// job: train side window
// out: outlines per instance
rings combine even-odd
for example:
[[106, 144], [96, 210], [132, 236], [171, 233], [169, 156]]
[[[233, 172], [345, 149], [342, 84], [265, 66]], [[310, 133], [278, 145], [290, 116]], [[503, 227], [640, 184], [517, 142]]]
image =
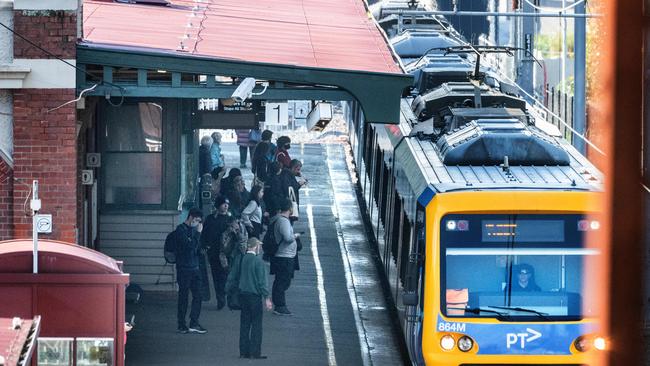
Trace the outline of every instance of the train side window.
[[398, 194], [394, 194], [393, 224], [391, 240], [391, 252], [395, 263], [397, 263], [398, 255], [398, 248], [402, 233], [404, 221], [402, 206], [400, 198]]
[[407, 272], [408, 261], [413, 237], [412, 232], [412, 225], [410, 220], [404, 215], [404, 221], [400, 252], [400, 266], [399, 270], [403, 285], [406, 278]]

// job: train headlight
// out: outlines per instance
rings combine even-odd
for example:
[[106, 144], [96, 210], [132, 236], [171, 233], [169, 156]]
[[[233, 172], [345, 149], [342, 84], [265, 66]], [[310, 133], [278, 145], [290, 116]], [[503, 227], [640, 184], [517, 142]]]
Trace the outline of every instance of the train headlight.
[[440, 344], [441, 346], [444, 350], [449, 351], [453, 349], [455, 345], [455, 341], [453, 337], [450, 335], [444, 335], [441, 339]]
[[456, 230], [457, 224], [455, 220], [448, 220], [446, 224], [446, 228], [448, 231], [452, 231]]
[[604, 337], [596, 337], [593, 342], [593, 346], [598, 350], [603, 351], [607, 349], [607, 343]]
[[472, 349], [473, 346], [473, 342], [471, 338], [467, 336], [462, 336], [458, 341], [458, 347], [461, 351], [466, 352]]
[[589, 339], [588, 338], [584, 336], [580, 336], [574, 341], [574, 345], [576, 349], [580, 352], [584, 352], [588, 351], [591, 347], [591, 343]]

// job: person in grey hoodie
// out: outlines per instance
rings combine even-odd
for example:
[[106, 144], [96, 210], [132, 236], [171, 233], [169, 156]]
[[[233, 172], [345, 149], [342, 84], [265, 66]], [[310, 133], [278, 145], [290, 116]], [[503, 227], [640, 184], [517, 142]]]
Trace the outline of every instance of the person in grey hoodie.
[[292, 315], [286, 305], [285, 293], [290, 286], [296, 267], [296, 259], [298, 248], [296, 239], [299, 235], [294, 233], [289, 217], [291, 215], [292, 205], [290, 199], [282, 199], [279, 204], [279, 213], [273, 217], [269, 226], [273, 227], [275, 239], [279, 245], [277, 252], [271, 259], [271, 274], [275, 275], [274, 282], [272, 288], [272, 301], [274, 305], [274, 314], [279, 315]]

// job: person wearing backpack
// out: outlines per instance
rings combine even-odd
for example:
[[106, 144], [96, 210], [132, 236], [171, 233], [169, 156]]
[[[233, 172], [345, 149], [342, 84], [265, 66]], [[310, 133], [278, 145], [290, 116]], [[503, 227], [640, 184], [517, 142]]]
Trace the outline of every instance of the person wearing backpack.
[[[165, 242], [165, 257], [167, 260], [174, 259], [176, 267], [178, 287], [179, 287], [178, 296], [177, 316], [178, 326], [177, 331], [182, 334], [189, 333], [205, 334], [208, 331], [200, 325], [198, 321], [201, 311], [202, 300], [201, 291], [201, 279], [199, 267], [199, 238], [202, 227], [201, 223], [203, 215], [201, 210], [197, 208], [191, 208], [185, 221], [179, 225], [173, 232], [169, 234]], [[189, 328], [185, 322], [190, 290], [192, 294]]]
[[269, 226], [273, 231], [274, 242], [277, 246], [277, 252], [271, 253], [270, 263], [271, 274], [275, 275], [274, 282], [272, 288], [272, 300], [274, 307], [274, 314], [279, 315], [290, 315], [292, 314], [287, 307], [285, 293], [289, 288], [296, 269], [296, 260], [298, 248], [296, 239], [299, 235], [294, 233], [291, 223], [289, 219], [292, 209], [292, 202], [288, 199], [282, 199], [279, 204], [279, 213], [272, 218]]

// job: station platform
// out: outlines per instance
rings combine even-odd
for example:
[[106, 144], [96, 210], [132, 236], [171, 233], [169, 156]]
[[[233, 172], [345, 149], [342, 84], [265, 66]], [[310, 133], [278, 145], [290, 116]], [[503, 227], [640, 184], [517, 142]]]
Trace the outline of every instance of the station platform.
[[[255, 364], [278, 365], [399, 365], [405, 363], [402, 345], [381, 284], [375, 259], [376, 255], [369, 243], [346, 162], [344, 146], [339, 144], [307, 144], [291, 146], [290, 155], [303, 161], [303, 173], [309, 180], [309, 184], [300, 191], [301, 217], [295, 225], [295, 232], [305, 232], [302, 236], [303, 249], [299, 254], [301, 270], [297, 272], [287, 293], [287, 304], [293, 316], [279, 316], [269, 312], [264, 313], [262, 354], [269, 357], [265, 360], [239, 359], [238, 343], [239, 331], [239, 312], [225, 309], [217, 311], [215, 301], [204, 302], [200, 322], [209, 331], [205, 335], [176, 333], [176, 294], [172, 292], [146, 292], [136, 311], [136, 327], [129, 333], [126, 349], [126, 365], [242, 365]], [[233, 144], [223, 144], [227, 165], [239, 166], [237, 146]], [[249, 169], [243, 169], [244, 177], [248, 184], [252, 178]], [[269, 276], [269, 288], [274, 276]]]

